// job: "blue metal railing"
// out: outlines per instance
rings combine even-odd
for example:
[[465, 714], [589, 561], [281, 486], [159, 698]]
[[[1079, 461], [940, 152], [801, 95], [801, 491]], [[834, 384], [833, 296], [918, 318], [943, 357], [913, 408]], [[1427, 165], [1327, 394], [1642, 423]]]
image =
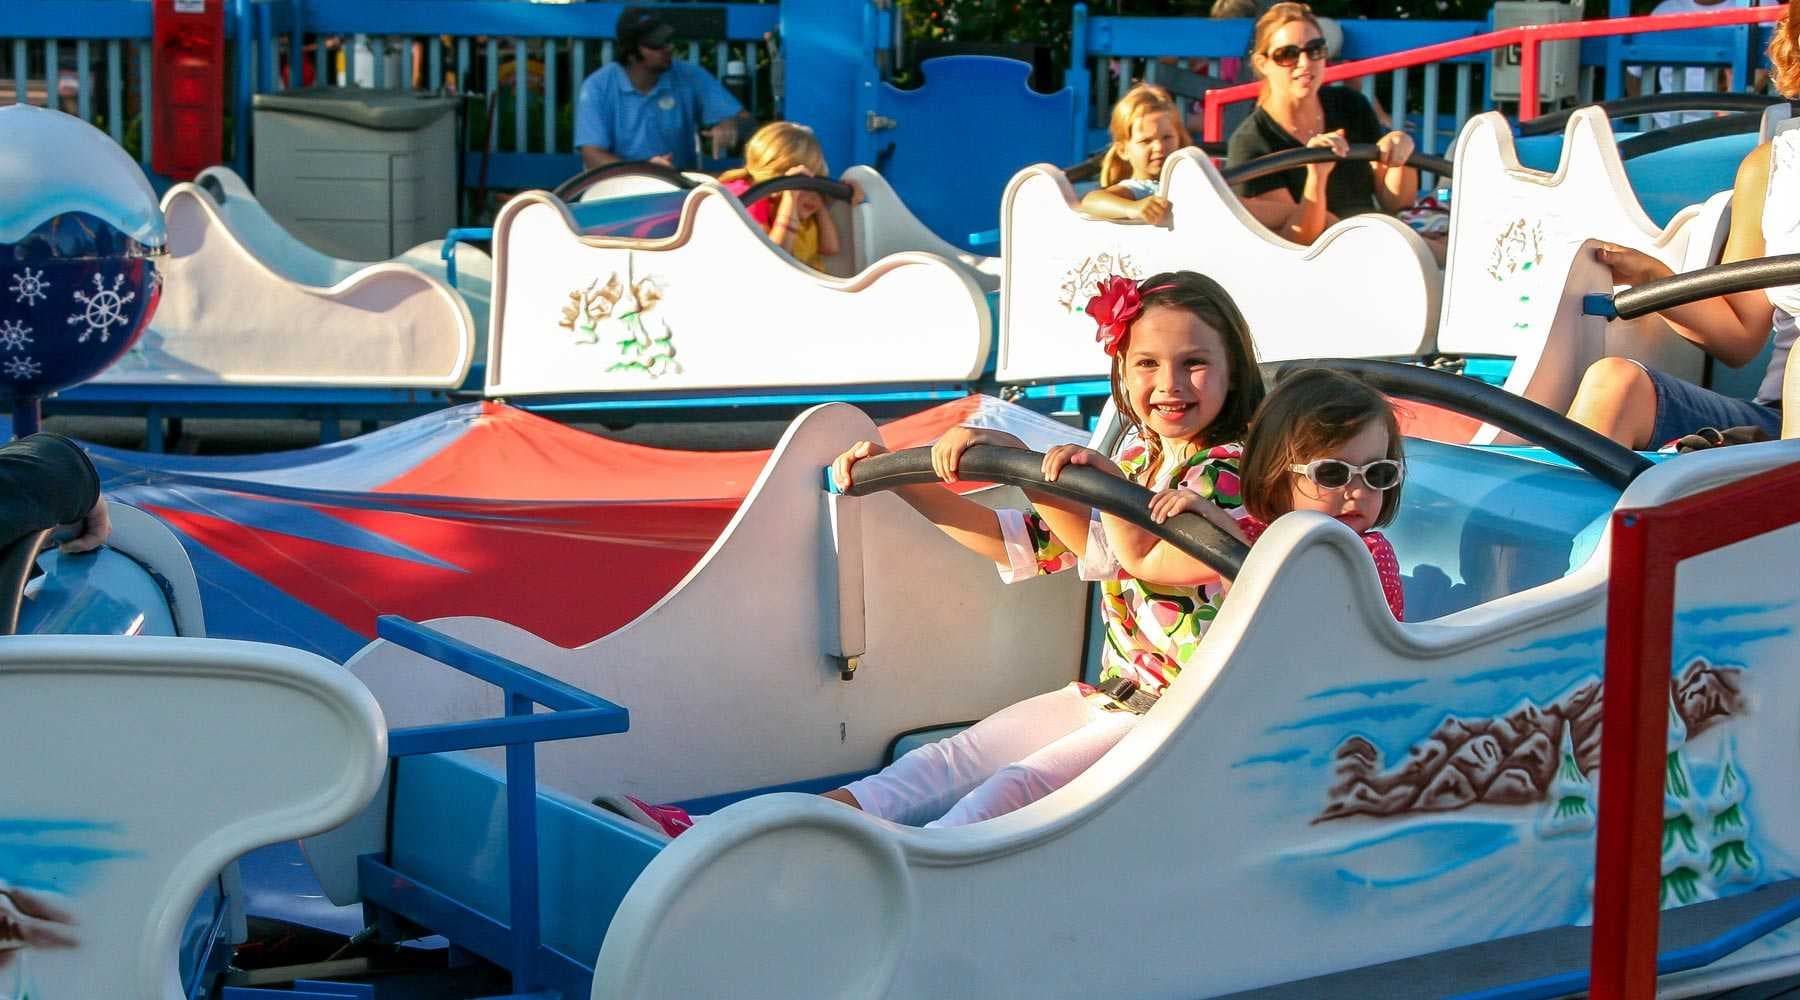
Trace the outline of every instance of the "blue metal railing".
[[[240, 1], [257, 19], [256, 91], [265, 92], [300, 85], [310, 68], [313, 84], [484, 93], [488, 98], [468, 130], [481, 146], [469, 152], [468, 177], [483, 173], [486, 186], [498, 188], [550, 187], [580, 170], [580, 160], [567, 133], [581, 80], [614, 59], [612, 35], [623, 3], [541, 4], [492, 0], [410, 0], [404, 3], [361, 0], [305, 0], [297, 15], [293, 0]], [[723, 15], [724, 37], [706, 44], [690, 40], [684, 58], [699, 65], [709, 61], [716, 76], [733, 60], [745, 64], [749, 103], [755, 109], [763, 97], [759, 73], [769, 64], [761, 40], [778, 28], [780, 8], [776, 3], [714, 4]], [[561, 92], [566, 64], [569, 92]]]
[[[389, 754], [392, 758], [498, 746], [505, 746], [510, 958], [502, 963], [513, 976], [513, 991], [521, 994], [541, 988], [548, 981], [542, 967], [561, 956], [546, 955], [541, 940], [539, 892], [535, 746], [537, 742], [626, 732], [629, 727], [628, 711], [612, 702], [400, 616], [384, 615], [377, 619], [377, 637], [433, 659], [499, 687], [505, 695], [506, 716], [498, 719], [405, 728], [389, 733]], [[552, 711], [537, 714], [533, 705], [541, 705]]]
[[[1246, 19], [1217, 20], [1203, 17], [1141, 17], [1089, 16], [1085, 5], [1077, 5], [1068, 83], [1076, 92], [1078, 114], [1084, 116], [1080, 132], [1081, 156], [1109, 141], [1105, 131], [1111, 107], [1123, 88], [1138, 80], [1157, 80], [1160, 59], [1198, 60], [1211, 75], [1222, 76], [1222, 60], [1243, 58], [1249, 47], [1252, 22]], [[1378, 95], [1376, 77], [1364, 77], [1358, 82], [1365, 97], [1383, 103], [1397, 121], [1407, 113], [1410, 81], [1419, 80], [1423, 88], [1422, 128], [1418, 130], [1420, 151], [1433, 154], [1444, 148], [1471, 114], [1488, 106], [1484, 93], [1477, 94], [1475, 72], [1486, 62], [1485, 55], [1454, 60], [1454, 106], [1447, 118], [1440, 104], [1440, 75], [1438, 66], [1390, 72], [1388, 94]], [[1491, 28], [1483, 21], [1341, 20], [1345, 43], [1338, 59], [1357, 59], [1387, 54], [1484, 33]]]

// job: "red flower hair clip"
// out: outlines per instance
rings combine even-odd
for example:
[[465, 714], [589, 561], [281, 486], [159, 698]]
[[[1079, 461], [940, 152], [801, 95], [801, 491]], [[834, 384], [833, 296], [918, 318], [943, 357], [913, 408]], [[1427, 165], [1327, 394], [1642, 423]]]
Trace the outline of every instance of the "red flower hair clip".
[[1097, 341], [1109, 357], [1117, 354], [1132, 323], [1144, 310], [1136, 281], [1120, 275], [1111, 275], [1099, 282], [1094, 296], [1089, 300], [1085, 311], [1097, 324]]

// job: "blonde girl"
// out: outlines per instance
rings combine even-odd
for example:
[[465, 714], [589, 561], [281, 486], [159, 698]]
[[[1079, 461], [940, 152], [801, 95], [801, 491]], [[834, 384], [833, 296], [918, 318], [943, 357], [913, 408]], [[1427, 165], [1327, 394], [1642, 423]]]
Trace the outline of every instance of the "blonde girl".
[[[824, 178], [830, 177], [821, 147], [813, 131], [804, 125], [782, 121], [762, 126], [745, 146], [745, 166], [722, 174], [719, 181], [735, 195], [741, 195], [755, 184], [784, 176], [801, 175]], [[823, 270], [823, 257], [839, 253], [839, 235], [820, 195], [809, 191], [788, 191], [746, 206], [750, 214], [768, 233], [772, 240], [808, 266]]]
[[1100, 167], [1099, 188], [1082, 197], [1082, 210], [1097, 217], [1116, 220], [1136, 220], [1160, 225], [1170, 214], [1170, 203], [1157, 192], [1164, 160], [1178, 149], [1192, 144], [1179, 110], [1167, 90], [1154, 85], [1140, 84], [1126, 93], [1113, 107], [1110, 124], [1112, 143], [1104, 153]]
[[[934, 484], [901, 488], [898, 495], [957, 541], [992, 560], [1008, 583], [1073, 568], [1101, 585], [1106, 636], [1099, 687], [1076, 684], [1010, 706], [950, 739], [918, 748], [880, 772], [829, 793], [829, 797], [897, 822], [941, 826], [964, 825], [1010, 812], [1066, 784], [1112, 747], [1175, 679], [1216, 613], [1217, 588], [1167, 582], [1123, 573], [1112, 543], [1091, 509], [1028, 489], [1032, 511], [995, 511]], [[1237, 505], [1239, 441], [1264, 394], [1249, 332], [1233, 301], [1216, 282], [1193, 272], [1172, 272], [1143, 280], [1109, 277], [1088, 307], [1111, 362], [1112, 391], [1120, 412], [1136, 430], [1113, 458], [1072, 444], [1050, 450], [1042, 465], [1046, 482], [1071, 465], [1089, 465], [1154, 488], [1185, 486], [1212, 497], [1224, 508]], [[958, 427], [933, 446], [933, 465], [942, 480], [954, 482], [962, 452], [976, 444], [1024, 447], [1016, 438], [999, 432]], [[854, 482], [857, 462], [886, 449], [865, 440], [837, 458], [831, 474], [842, 487]], [[1156, 536], [1123, 537], [1133, 551], [1149, 548]]]

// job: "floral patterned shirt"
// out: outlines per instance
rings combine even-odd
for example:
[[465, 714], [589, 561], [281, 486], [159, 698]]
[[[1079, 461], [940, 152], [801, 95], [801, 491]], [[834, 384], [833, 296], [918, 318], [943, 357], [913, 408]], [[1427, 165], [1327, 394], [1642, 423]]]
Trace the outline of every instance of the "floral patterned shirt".
[[[1039, 516], [1016, 511], [997, 511], [1011, 564], [1000, 567], [1007, 583], [1077, 567], [1082, 578], [1100, 582], [1105, 635], [1100, 680], [1121, 676], [1134, 680], [1142, 690], [1160, 693], [1178, 674], [1217, 615], [1221, 587], [1160, 587], [1130, 577], [1119, 568], [1097, 516], [1090, 522], [1085, 554], [1079, 558], [1053, 535]], [[1201, 450], [1177, 466], [1165, 461], [1151, 481], [1154, 488], [1186, 487], [1228, 509], [1241, 506], [1239, 471], [1241, 445], [1232, 443]], [[1125, 474], [1140, 482], [1150, 455], [1141, 443], [1132, 442], [1116, 457]]]

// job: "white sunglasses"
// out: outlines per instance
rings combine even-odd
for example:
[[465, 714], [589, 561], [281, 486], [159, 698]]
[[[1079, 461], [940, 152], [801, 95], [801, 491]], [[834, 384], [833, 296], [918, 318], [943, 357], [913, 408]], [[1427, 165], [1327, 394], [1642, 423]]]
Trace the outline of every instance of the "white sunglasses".
[[1380, 459], [1361, 466], [1352, 465], [1339, 459], [1328, 458], [1289, 466], [1289, 471], [1303, 474], [1316, 485], [1324, 489], [1333, 490], [1346, 488], [1353, 479], [1359, 477], [1368, 488], [1384, 492], [1399, 486], [1404, 478], [1403, 462], [1391, 459]]

